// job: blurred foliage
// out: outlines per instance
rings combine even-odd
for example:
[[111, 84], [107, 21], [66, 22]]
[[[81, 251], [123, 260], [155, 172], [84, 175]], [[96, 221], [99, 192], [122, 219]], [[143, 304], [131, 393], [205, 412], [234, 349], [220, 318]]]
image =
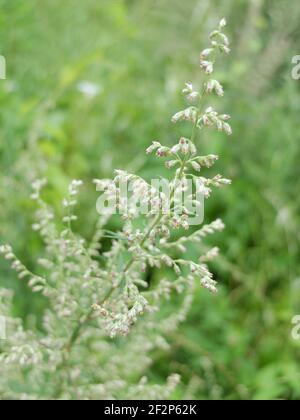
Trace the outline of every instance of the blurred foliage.
[[[197, 78], [197, 54], [206, 43], [204, 37], [220, 17], [227, 16], [234, 51], [218, 75], [226, 87], [227, 95], [223, 102], [224, 110], [233, 115], [234, 136], [228, 140], [216, 133], [203, 134], [202, 147], [205, 152], [220, 154], [218, 170], [234, 181], [233, 186], [215, 195], [206, 207], [206, 222], [221, 215], [228, 228], [218, 239], [223, 256], [213, 269], [222, 286], [219, 295], [211, 296], [199, 289], [190, 317], [175, 336], [169, 336], [172, 352], [153, 354], [154, 363], [149, 376], [158, 381], [167, 373], [175, 371], [182, 375], [182, 384], [174, 398], [207, 398], [300, 399], [299, 342], [291, 340], [291, 318], [300, 313], [299, 232], [300, 211], [299, 82], [291, 78], [291, 58], [298, 54], [300, 7], [298, 0], [290, 0], [288, 7], [285, 0], [137, 0], [42, 0], [0, 0], [0, 25], [1, 53], [7, 59], [7, 80], [0, 82], [0, 182], [0, 242], [10, 242], [24, 261], [34, 270], [34, 260], [42, 253], [42, 244], [31, 229], [34, 207], [30, 200], [30, 182], [41, 174], [49, 180], [48, 199], [60, 213], [61, 199], [70, 180], [77, 177], [85, 180], [86, 188], [81, 201], [79, 230], [87, 236], [91, 235], [96, 217], [95, 204], [97, 196], [91, 184], [91, 179], [111, 176], [114, 168], [128, 168], [148, 177], [161, 170], [155, 160], [146, 159], [144, 150], [152, 140], [157, 138], [172, 144], [178, 133], [170, 123], [170, 116], [182, 106], [180, 92], [184, 81]], [[26, 286], [18, 282], [5, 263], [0, 261], [0, 285], [16, 289], [15, 310], [27, 323], [33, 314], [38, 316], [46, 303], [31, 295]], [[83, 80], [98, 86], [95, 95], [85, 95], [80, 87]], [[162, 273], [153, 271], [152, 278], [158, 281]]]

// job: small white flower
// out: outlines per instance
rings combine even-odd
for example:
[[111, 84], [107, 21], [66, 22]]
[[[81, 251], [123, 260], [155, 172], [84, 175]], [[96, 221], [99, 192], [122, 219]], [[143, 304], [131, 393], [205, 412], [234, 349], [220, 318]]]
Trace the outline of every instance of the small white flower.
[[187, 94], [187, 100], [191, 102], [193, 102], [198, 99], [199, 95], [199, 93], [195, 91], [191, 92], [188, 96]]
[[172, 168], [178, 164], [178, 161], [176, 160], [172, 160], [167, 162], [166, 161], [166, 165], [167, 169], [171, 169]]
[[201, 168], [200, 164], [194, 161], [191, 163], [191, 164], [194, 170], [198, 171], [198, 173], [201, 169]]
[[228, 135], [232, 135], [232, 130], [231, 126], [227, 123], [223, 123], [223, 128], [226, 134]]
[[201, 60], [204, 60], [208, 58], [206, 57], [210, 57], [208, 56], [213, 52], [213, 48], [208, 48], [204, 50], [203, 50], [200, 55]]
[[180, 148], [180, 144], [178, 144], [176, 145], [171, 148], [171, 153], [173, 154], [177, 154], [179, 152]]
[[99, 94], [101, 90], [100, 86], [94, 83], [87, 81], [80, 81], [77, 86], [78, 91], [88, 97], [92, 98], [98, 95], [100, 95]]

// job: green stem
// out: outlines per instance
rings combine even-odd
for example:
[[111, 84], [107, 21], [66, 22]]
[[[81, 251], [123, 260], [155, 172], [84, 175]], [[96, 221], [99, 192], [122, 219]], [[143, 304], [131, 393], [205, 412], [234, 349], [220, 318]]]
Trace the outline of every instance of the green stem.
[[[191, 138], [191, 142], [195, 142], [197, 134], [197, 126], [198, 120], [200, 113], [200, 105], [204, 92], [204, 88], [202, 92], [199, 96], [199, 98], [197, 108], [197, 114], [195, 122], [193, 128]], [[183, 160], [181, 162], [181, 166], [179, 174], [175, 177], [174, 184], [171, 191], [170, 197], [171, 201], [173, 200], [175, 192], [177, 179], [181, 179], [183, 175], [185, 167], [187, 160], [188, 160], [186, 155]], [[139, 245], [139, 246], [143, 246], [149, 237], [152, 231], [161, 221], [163, 217], [163, 213], [160, 213], [148, 230], [144, 237], [141, 241]], [[135, 262], [135, 258], [133, 256], [127, 264], [123, 272], [124, 275], [131, 267], [134, 263]], [[171, 205], [170, 208], [172, 207]]]

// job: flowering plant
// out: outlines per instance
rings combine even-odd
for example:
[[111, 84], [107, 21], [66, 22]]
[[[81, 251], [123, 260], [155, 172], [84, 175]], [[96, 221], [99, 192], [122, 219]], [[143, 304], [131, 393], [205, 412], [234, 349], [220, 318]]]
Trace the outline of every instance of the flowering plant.
[[[7, 317], [7, 340], [1, 341], [0, 354], [2, 374], [0, 380], [0, 397], [7, 398], [39, 399], [45, 398], [82, 399], [139, 398], [168, 398], [179, 380], [178, 375], [171, 375], [163, 387], [149, 384], [143, 374], [151, 362], [148, 353], [156, 347], [166, 348], [165, 334], [184, 320], [192, 301], [194, 290], [197, 284], [213, 293], [217, 292], [217, 285], [206, 263], [218, 255], [218, 248], [207, 249], [196, 262], [185, 258], [187, 243], [201, 243], [206, 236], [222, 230], [225, 225], [218, 219], [189, 234], [190, 221], [199, 204], [199, 196], [192, 190], [188, 195], [189, 206], [178, 198], [187, 190], [187, 184], [195, 185], [203, 198], [209, 198], [213, 188], [231, 183], [220, 175], [209, 178], [201, 174], [205, 168], [212, 167], [218, 159], [217, 155], [200, 156], [197, 151], [198, 132], [206, 128], [213, 128], [231, 135], [228, 114], [220, 114], [212, 107], [201, 108], [205, 96], [215, 94], [223, 97], [224, 91], [220, 83], [212, 78], [215, 62], [219, 53], [229, 53], [229, 42], [223, 31], [227, 21], [222, 19], [217, 30], [210, 34], [210, 46], [200, 54], [200, 67], [206, 79], [199, 90], [191, 83], [186, 83], [183, 92], [189, 107], [176, 113], [172, 118], [172, 122], [187, 121], [193, 126], [190, 138], [182, 137], [172, 148], [155, 141], [148, 147], [147, 154], [156, 153], [157, 158], [166, 159], [165, 166], [175, 173], [169, 182], [167, 195], [138, 176], [118, 169], [114, 180], [94, 180], [98, 190], [103, 190], [106, 197], [116, 197], [116, 206], [124, 221], [123, 229], [117, 233], [105, 230], [111, 212], [101, 213], [90, 244], [73, 231], [73, 224], [77, 219], [75, 208], [82, 182], [73, 180], [63, 204], [66, 213], [63, 219], [64, 228], [59, 230], [52, 210], [41, 197], [45, 180], [34, 181], [32, 198], [38, 205], [34, 229], [39, 232], [45, 244], [45, 257], [38, 261], [42, 274], [34, 274], [18, 259], [9, 245], [1, 245], [0, 252], [10, 263], [20, 279], [26, 279], [33, 292], [42, 293], [50, 302], [43, 318], [43, 330], [24, 330], [21, 321], [11, 318], [11, 292], [0, 290], [0, 313]], [[181, 308], [159, 322], [155, 322], [163, 300], [171, 297], [174, 293], [183, 294]], [[149, 268], [166, 266], [175, 273], [161, 280], [157, 286], [149, 287], [145, 274]], [[135, 199], [134, 205], [127, 205], [120, 195], [122, 183], [132, 182]], [[110, 250], [102, 253], [101, 240], [105, 237], [111, 240]], [[137, 200], [148, 209], [143, 216], [137, 211]], [[180, 230], [179, 239], [174, 240], [171, 232], [175, 229]], [[127, 385], [133, 376], [136, 382], [134, 386]], [[119, 341], [118, 336], [128, 336]]]

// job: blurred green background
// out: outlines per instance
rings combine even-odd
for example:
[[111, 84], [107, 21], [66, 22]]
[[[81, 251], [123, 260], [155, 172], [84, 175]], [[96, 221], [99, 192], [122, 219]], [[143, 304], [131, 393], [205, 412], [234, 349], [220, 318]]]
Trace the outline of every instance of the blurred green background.
[[[169, 122], [172, 114], [182, 107], [181, 89], [185, 81], [199, 78], [198, 58], [200, 50], [207, 46], [207, 36], [221, 17], [227, 16], [233, 53], [217, 66], [217, 77], [226, 87], [226, 96], [217, 106], [232, 115], [234, 134], [231, 139], [214, 132], [203, 133], [200, 146], [201, 151], [220, 154], [217, 171], [233, 179], [233, 185], [215, 194], [207, 204], [205, 222], [221, 216], [227, 227], [223, 234], [211, 240], [222, 249], [222, 256], [212, 269], [220, 283], [220, 293], [214, 297], [203, 291], [198, 293], [188, 319], [173, 336], [167, 337], [172, 346], [169, 352], [152, 354], [154, 362], [149, 376], [161, 382], [168, 372], [176, 371], [182, 375], [182, 383], [177, 392], [176, 398], [239, 398], [300, 399], [300, 341], [291, 339], [292, 317], [300, 312], [299, 233], [300, 139], [300, 81], [291, 79], [292, 57], [300, 53], [300, 3], [295, 0], [84, 0], [0, 0], [0, 53], [7, 59], [7, 80], [0, 80], [0, 243], [11, 243], [18, 254], [34, 271], [36, 258], [43, 252], [43, 245], [32, 229], [34, 207], [30, 199], [30, 182], [41, 173], [49, 180], [48, 199], [59, 212], [62, 198], [71, 179], [79, 178], [85, 181], [81, 202], [79, 231], [89, 238], [96, 218], [95, 203], [97, 196], [91, 183], [92, 178], [111, 177], [114, 168], [128, 169], [146, 177], [163, 170], [157, 160], [145, 157], [144, 149], [155, 139], [171, 145], [183, 131]], [[5, 262], [0, 261], [0, 285], [16, 290], [15, 313], [27, 322], [30, 314], [41, 314], [45, 302], [30, 293], [25, 284], [18, 281]]]

